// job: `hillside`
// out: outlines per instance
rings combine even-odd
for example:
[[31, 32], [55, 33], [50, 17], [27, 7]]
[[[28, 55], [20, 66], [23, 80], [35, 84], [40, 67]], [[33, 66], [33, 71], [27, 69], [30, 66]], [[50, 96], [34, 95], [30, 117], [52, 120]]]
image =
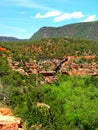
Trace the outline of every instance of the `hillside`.
[[66, 37], [77, 38], [81, 39], [96, 40], [97, 42], [98, 38], [98, 21], [94, 21], [96, 22], [85, 22], [72, 24], [66, 25], [59, 27], [43, 27], [33, 35], [30, 39], [31, 40], [39, 40], [45, 38], [57, 38]]
[[1, 41], [5, 42], [3, 41], [8, 42], [12, 42], [10, 41], [14, 42], [12, 41], [18, 41], [20, 40], [14, 37], [1, 36], [0, 37], [0, 41]]
[[[0, 42], [0, 108], [5, 108], [3, 107], [11, 108], [15, 117], [20, 117], [24, 123], [19, 125], [19, 128], [23, 128], [25, 130], [86, 130], [97, 130], [98, 126], [98, 42], [92, 41], [75, 39], [65, 38], [54, 38], [52, 39], [45, 39], [38, 41], [25, 41], [27, 40], [16, 42]], [[10, 120], [10, 125], [7, 119], [6, 127], [12, 127], [17, 126], [18, 129], [18, 124], [16, 123], [12, 125]], [[4, 130], [4, 125], [5, 127], [6, 120], [3, 119], [3, 125], [1, 124], [0, 130]]]
[[[16, 71], [22, 71], [20, 72], [24, 75], [39, 74], [41, 74], [45, 76], [45, 82], [47, 79], [46, 75], [47, 76], [54, 76], [54, 74], [59, 73], [69, 75], [96, 75], [97, 77], [98, 73], [98, 42], [83, 40], [72, 39], [64, 38], [54, 38], [52, 39], [46, 39], [39, 41], [33, 41], [35, 42], [29, 41], [19, 42], [11, 44], [12, 43], [0, 43], [1, 47], [1, 51], [3, 51], [1, 54], [5, 51], [10, 53], [13, 52], [12, 56], [8, 57], [8, 62], [12, 69]], [[5, 57], [5, 55], [1, 55], [4, 57]], [[5, 47], [6, 47], [6, 49], [2, 48]], [[48, 82], [52, 82], [50, 81], [48, 80]]]
[[[62, 57], [66, 55], [67, 56], [69, 55], [78, 56], [93, 55], [98, 56], [98, 42], [86, 40], [73, 39], [69, 38], [54, 38], [50, 39], [45, 39], [38, 41], [20, 41], [16, 43], [17, 42], [13, 42], [13, 44], [12, 44], [9, 42], [1, 42], [0, 44], [1, 46], [6, 48], [12, 51], [13, 53], [14, 51], [14, 56], [16, 52], [17, 53], [16, 55], [18, 58], [18, 60], [20, 59], [19, 56], [21, 55], [22, 56], [28, 58], [26, 57], [30, 58], [30, 57], [32, 58], [42, 56], [46, 57], [50, 57], [54, 58], [57, 57]], [[18, 56], [17, 54], [21, 54]]]

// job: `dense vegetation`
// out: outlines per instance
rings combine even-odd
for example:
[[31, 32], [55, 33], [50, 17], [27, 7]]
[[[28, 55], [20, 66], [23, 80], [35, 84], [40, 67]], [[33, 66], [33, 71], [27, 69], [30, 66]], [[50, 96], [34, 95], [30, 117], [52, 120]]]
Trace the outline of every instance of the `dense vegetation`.
[[27, 60], [31, 58], [36, 58], [40, 56], [51, 57], [62, 57], [66, 55], [66, 56], [69, 55], [78, 56], [93, 55], [98, 56], [98, 42], [91, 41], [85, 40], [74, 39], [62, 38], [54, 38], [52, 39], [45, 39], [38, 41], [33, 42], [31, 41], [15, 42], [17, 43], [9, 42], [10, 43], [6, 42], [1, 42], [0, 45], [7, 48], [7, 49], [11, 50], [12, 53], [13, 51], [13, 58], [15, 58], [17, 60], [22, 60], [20, 59]]
[[[46, 85], [40, 86], [40, 84], [36, 84], [36, 78], [38, 78], [37, 75], [31, 75], [27, 77], [24, 76], [18, 73], [11, 70], [10, 69], [6, 63], [6, 61], [2, 59], [0, 59], [0, 72], [2, 69], [2, 74], [0, 74], [0, 80], [2, 87], [0, 90], [0, 101], [1, 101], [3, 105], [7, 105], [14, 109], [14, 113], [18, 116], [19, 116], [24, 120], [25, 128], [30, 130], [34, 130], [36, 126], [41, 124], [42, 130], [93, 130], [97, 130], [98, 128], [98, 79], [97, 77], [83, 76], [84, 77], [78, 76], [79, 77], [64, 76], [58, 75], [59, 79], [56, 83], [50, 85]], [[43, 102], [50, 106], [50, 108], [42, 107], [37, 107], [37, 102]], [[42, 78], [41, 76], [39, 79]]]
[[[73, 76], [57, 75], [58, 81], [52, 84], [45, 84], [41, 85], [39, 82], [43, 80], [43, 76], [39, 74], [32, 74], [27, 76], [23, 75], [18, 72], [12, 70], [8, 63], [7, 56], [12, 58], [13, 61], [20, 61], [24, 62], [30, 60], [30, 58], [34, 60], [39, 60], [39, 57], [53, 58], [57, 57], [61, 57], [70, 55], [75, 56], [82, 56], [91, 55], [96, 56], [96, 63], [98, 63], [98, 42], [84, 40], [64, 38], [55, 38], [51, 39], [45, 39], [38, 41], [30, 41], [8, 42], [0, 42], [0, 46], [7, 48], [11, 52], [0, 51], [0, 105], [9, 107], [14, 110], [14, 114], [22, 118], [24, 122], [24, 129], [29, 130], [35, 130], [39, 128], [39, 130], [98, 130], [98, 77], [90, 76]], [[36, 103], [44, 103], [49, 107], [38, 107]], [[85, 62], [85, 59], [81, 59], [83, 60], [78, 62]]]
[[64, 37], [75, 38], [86, 39], [91, 40], [98, 41], [98, 21], [94, 21], [96, 22], [87, 22], [72, 24], [67, 25], [60, 27], [43, 27], [31, 37], [31, 40], [36, 40], [46, 38], [59, 38]]

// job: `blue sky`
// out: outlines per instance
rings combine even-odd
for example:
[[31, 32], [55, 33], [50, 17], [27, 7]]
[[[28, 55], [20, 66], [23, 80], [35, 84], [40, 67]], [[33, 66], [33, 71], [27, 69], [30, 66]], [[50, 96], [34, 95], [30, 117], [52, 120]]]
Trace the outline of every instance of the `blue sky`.
[[18, 38], [25, 39], [29, 38], [37, 31], [42, 27], [45, 26], [52, 26], [56, 27], [61, 26], [72, 23], [83, 22], [94, 21], [98, 20], [98, 0], [4, 0], [0, 1], [0, 36], [13, 36]]

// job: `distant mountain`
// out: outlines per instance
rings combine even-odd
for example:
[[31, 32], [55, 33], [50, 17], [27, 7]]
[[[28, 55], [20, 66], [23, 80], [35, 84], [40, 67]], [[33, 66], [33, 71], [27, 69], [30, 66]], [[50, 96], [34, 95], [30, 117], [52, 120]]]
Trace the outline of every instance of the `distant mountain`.
[[45, 38], [58, 38], [56, 37], [60, 38], [62, 37], [75, 38], [85, 39], [92, 40], [96, 40], [94, 41], [98, 40], [98, 21], [94, 21], [96, 22], [85, 22], [72, 24], [66, 25], [59, 27], [43, 27], [30, 38], [30, 40], [39, 40]]
[[0, 41], [11, 42], [18, 41], [21, 40], [14, 37], [1, 36], [0, 37]]

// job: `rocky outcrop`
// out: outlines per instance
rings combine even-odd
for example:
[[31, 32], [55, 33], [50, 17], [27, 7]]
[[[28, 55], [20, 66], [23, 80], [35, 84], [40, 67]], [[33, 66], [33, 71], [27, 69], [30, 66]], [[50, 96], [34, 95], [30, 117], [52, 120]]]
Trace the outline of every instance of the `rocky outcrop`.
[[[96, 61], [95, 60], [96, 56], [68, 56], [68, 61], [63, 63], [61, 67], [59, 72], [64, 74], [73, 75], [90, 75], [97, 76], [98, 72], [98, 65]], [[65, 55], [64, 59], [66, 57]]]
[[23, 130], [22, 127], [22, 120], [19, 118], [13, 116], [12, 110], [11, 110], [7, 108], [0, 108], [0, 130]]
[[29, 62], [25, 62], [19, 61], [21, 62], [12, 61], [11, 57], [8, 57], [8, 62], [10, 66], [12, 69], [13, 70], [18, 72], [26, 76], [33, 74], [39, 74], [43, 75], [44, 79], [45, 80], [41, 82], [41, 84], [46, 83], [52, 83], [57, 81], [57, 79], [56, 74], [58, 73], [68, 75], [89, 75], [98, 76], [98, 65], [95, 59], [97, 58], [94, 56], [65, 56], [61, 58], [51, 58], [43, 57], [39, 57], [39, 58], [38, 62], [37, 60], [30, 59]]

